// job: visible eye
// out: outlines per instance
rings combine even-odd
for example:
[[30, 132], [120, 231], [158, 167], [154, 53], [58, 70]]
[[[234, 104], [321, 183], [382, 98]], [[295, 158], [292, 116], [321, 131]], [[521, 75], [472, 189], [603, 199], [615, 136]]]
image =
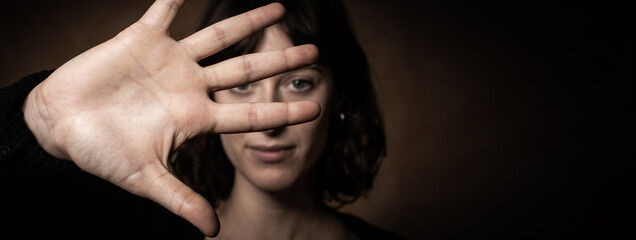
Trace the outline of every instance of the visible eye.
[[246, 85], [242, 85], [231, 89], [231, 91], [238, 93], [244, 93], [251, 89], [251, 84], [244, 84]]
[[292, 80], [289, 84], [289, 86], [293, 91], [302, 92], [310, 90], [313, 86], [313, 82], [309, 80], [305, 79], [294, 79], [296, 80]]

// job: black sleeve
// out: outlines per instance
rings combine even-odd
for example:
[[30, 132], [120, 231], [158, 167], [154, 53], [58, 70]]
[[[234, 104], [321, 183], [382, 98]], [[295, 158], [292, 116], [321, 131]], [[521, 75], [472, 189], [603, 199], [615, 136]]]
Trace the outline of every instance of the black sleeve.
[[48, 154], [40, 147], [24, 121], [22, 113], [22, 104], [31, 90], [50, 75], [53, 71], [42, 71], [28, 76], [10, 86], [0, 89], [0, 193], [0, 214], [2, 234], [19, 239], [53, 238], [58, 237], [65, 239], [184, 239], [203, 239], [203, 235], [191, 224], [150, 200], [136, 196], [108, 182], [83, 171], [70, 161], [57, 159]]
[[342, 212], [336, 212], [336, 214], [351, 231], [361, 240], [372, 239], [395, 240], [403, 240], [403, 237], [395, 233], [381, 228], [377, 226], [373, 225], [366, 221], [354, 215]]
[[[42, 176], [56, 171], [63, 171], [73, 166], [67, 161], [58, 161], [52, 158], [39, 146], [23, 120], [22, 107], [23, 102], [30, 91], [43, 80], [50, 75], [51, 71], [42, 71], [28, 76], [21, 80], [5, 88], [0, 89], [0, 133], [2, 137], [0, 139], [0, 182], [3, 190], [7, 190], [19, 187], [30, 182], [45, 180], [48, 176]], [[41, 170], [46, 168], [46, 172]]]

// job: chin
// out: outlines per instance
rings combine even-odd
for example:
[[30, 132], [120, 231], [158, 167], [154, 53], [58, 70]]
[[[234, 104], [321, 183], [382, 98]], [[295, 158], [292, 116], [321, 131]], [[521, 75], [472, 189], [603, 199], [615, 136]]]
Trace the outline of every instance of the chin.
[[281, 169], [264, 169], [259, 171], [251, 176], [248, 176], [248, 178], [252, 184], [263, 191], [270, 192], [277, 192], [286, 190], [292, 188], [298, 181], [301, 175], [292, 171], [288, 171]]

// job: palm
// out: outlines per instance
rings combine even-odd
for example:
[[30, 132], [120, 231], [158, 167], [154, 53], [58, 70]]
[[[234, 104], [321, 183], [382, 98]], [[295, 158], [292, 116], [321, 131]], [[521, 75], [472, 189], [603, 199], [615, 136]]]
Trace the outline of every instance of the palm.
[[197, 61], [220, 50], [250, 33], [273, 23], [282, 16], [283, 10], [279, 5], [270, 5], [219, 23], [180, 41], [174, 41], [165, 31], [177, 10], [163, 1], [157, 1], [140, 20], [110, 40], [76, 57], [59, 68], [30, 94], [29, 99], [38, 104], [24, 107], [27, 121], [36, 115], [43, 119], [41, 124], [30, 124], [37, 138], [51, 155], [72, 160], [82, 169], [107, 180], [135, 194], [149, 198], [190, 221], [208, 235], [218, 231], [213, 210], [207, 201], [175, 178], [165, 168], [169, 152], [191, 137], [211, 132], [236, 132], [265, 129], [307, 121], [317, 117], [320, 108], [314, 103], [305, 102], [293, 103], [246, 104], [225, 105], [217, 104], [209, 100], [209, 92], [240, 85], [312, 63], [316, 57], [316, 50], [309, 46], [293, 48], [277, 52], [257, 54], [230, 60], [204, 68], [198, 66]]
[[[48, 94], [47, 102], [57, 102], [58, 109], [50, 109], [49, 113], [64, 116], [64, 123], [74, 126], [81, 122], [82, 128], [74, 128], [68, 135], [77, 138], [95, 136], [100, 136], [95, 139], [76, 139], [71, 141], [82, 145], [74, 145], [77, 150], [68, 152], [70, 158], [86, 170], [92, 170], [91, 162], [97, 164], [104, 161], [85, 154], [101, 154], [82, 150], [93, 146], [100, 146], [99, 151], [109, 152], [130, 151], [122, 155], [126, 156], [135, 155], [159, 157], [165, 163], [167, 151], [172, 145], [177, 146], [190, 136], [203, 131], [202, 126], [213, 127], [214, 116], [207, 116], [199, 110], [205, 109], [210, 103], [206, 89], [206, 83], [202, 69], [179, 44], [164, 33], [142, 23], [136, 23], [112, 39], [76, 57], [58, 69], [48, 80], [46, 90], [56, 94]], [[97, 169], [96, 174], [118, 184], [128, 175], [107, 169]], [[163, 131], [152, 131], [159, 126], [163, 127]], [[124, 164], [112, 166], [125, 169]], [[86, 73], [78, 74], [77, 68]], [[114, 136], [103, 137], [113, 132]], [[91, 133], [82, 133], [88, 129]]]

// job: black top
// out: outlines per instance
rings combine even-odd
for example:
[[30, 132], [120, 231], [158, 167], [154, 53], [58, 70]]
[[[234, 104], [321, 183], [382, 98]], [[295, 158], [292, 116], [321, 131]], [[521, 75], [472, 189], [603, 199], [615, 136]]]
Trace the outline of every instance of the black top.
[[[104, 180], [83, 171], [70, 161], [57, 159], [46, 153], [38, 144], [24, 122], [21, 107], [29, 92], [38, 84], [50, 75], [53, 71], [42, 71], [28, 76], [10, 86], [0, 89], [0, 191], [0, 216], [2, 220], [0, 227], [3, 236], [12, 236], [17, 239], [43, 238], [82, 239], [203, 239], [203, 234], [190, 223], [150, 200], [136, 196]], [[341, 220], [361, 239], [401, 239], [394, 234], [374, 226], [355, 216], [343, 213], [337, 213]]]

